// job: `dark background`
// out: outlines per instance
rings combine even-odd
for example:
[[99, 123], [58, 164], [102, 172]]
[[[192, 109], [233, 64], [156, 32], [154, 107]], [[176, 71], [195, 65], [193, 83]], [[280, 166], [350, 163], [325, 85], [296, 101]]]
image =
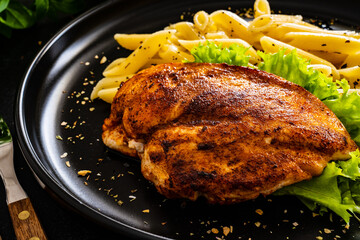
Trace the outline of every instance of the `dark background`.
[[[16, 100], [16, 95], [21, 81], [27, 69], [36, 55], [50, 38], [76, 17], [104, 2], [100, 0], [86, 0], [85, 7], [76, 14], [60, 14], [55, 18], [41, 20], [32, 27], [24, 30], [14, 30], [10, 39], [0, 35], [0, 114], [8, 124], [13, 135], [14, 141], [16, 141], [14, 122], [14, 111]], [[122, 236], [89, 220], [69, 209], [56, 200], [47, 192], [42, 189], [35, 179], [22, 155], [18, 146], [15, 142], [14, 146], [14, 161], [15, 167], [19, 181], [27, 193], [31, 200], [46, 233], [49, 239], [74, 239], [78, 240], [83, 239], [129, 239]], [[7, 207], [4, 186], [0, 183], [0, 239], [5, 240], [12, 240], [16, 239]]]

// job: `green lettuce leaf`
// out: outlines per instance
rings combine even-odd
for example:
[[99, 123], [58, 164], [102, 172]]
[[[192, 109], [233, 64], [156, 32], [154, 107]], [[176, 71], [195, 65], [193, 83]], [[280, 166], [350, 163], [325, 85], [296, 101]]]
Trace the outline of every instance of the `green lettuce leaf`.
[[280, 189], [272, 194], [277, 196], [286, 195], [295, 195], [312, 211], [316, 210], [316, 208], [321, 207], [322, 212], [327, 211], [326, 208], [331, 210], [344, 219], [346, 223], [350, 222], [351, 213], [360, 213], [359, 199], [360, 193], [360, 177], [359, 173], [360, 155], [359, 149], [351, 154], [351, 159], [347, 161], [330, 162], [324, 170], [322, 174], [307, 181], [303, 181]]
[[327, 99], [323, 101], [335, 114], [344, 125], [354, 141], [360, 146], [360, 98], [359, 94], [355, 92], [349, 93], [350, 86], [346, 80], [342, 80], [339, 84], [343, 90], [343, 94], [342, 94], [336, 98], [331, 99]]
[[338, 88], [339, 88], [338, 84], [334, 82], [332, 78], [326, 76], [319, 71], [308, 68], [310, 62], [298, 56], [295, 49], [290, 54], [285, 54], [285, 49], [281, 49], [278, 53], [272, 54], [267, 54], [263, 52], [258, 51], [258, 55], [263, 59], [263, 62], [259, 64], [259, 69], [276, 75], [284, 78], [303, 87], [310, 92], [316, 96], [321, 100], [331, 98], [335, 98], [339, 96]]
[[207, 42], [205, 45], [201, 44], [191, 50], [191, 54], [194, 56], [195, 60], [194, 62], [199, 63], [226, 63], [230, 65], [244, 66], [248, 66], [249, 62], [250, 56], [245, 54], [248, 49], [242, 46], [236, 44], [232, 44], [229, 48], [224, 48], [220, 45], [216, 45], [215, 43], [211, 42]]

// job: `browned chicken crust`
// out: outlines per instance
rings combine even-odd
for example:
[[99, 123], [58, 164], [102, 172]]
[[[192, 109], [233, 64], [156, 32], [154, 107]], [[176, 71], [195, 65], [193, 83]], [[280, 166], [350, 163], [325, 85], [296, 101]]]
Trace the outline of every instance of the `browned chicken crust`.
[[200, 196], [205, 196], [210, 203], [232, 203], [256, 198], [260, 194], [267, 195], [280, 188], [321, 174], [328, 161], [349, 159], [349, 152], [357, 148], [342, 124], [332, 112], [316, 97], [301, 87], [272, 74], [250, 68], [217, 64], [172, 63], [159, 65], [143, 70], [121, 86], [113, 101], [110, 116], [103, 124], [103, 141], [107, 146], [132, 156], [138, 155], [141, 159], [141, 169], [145, 178], [153, 182], [159, 192], [169, 198], [187, 198], [195, 201]]

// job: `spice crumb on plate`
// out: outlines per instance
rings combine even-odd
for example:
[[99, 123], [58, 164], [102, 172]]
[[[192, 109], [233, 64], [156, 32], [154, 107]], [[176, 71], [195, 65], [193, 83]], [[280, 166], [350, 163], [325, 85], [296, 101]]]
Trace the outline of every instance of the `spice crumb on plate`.
[[78, 175], [81, 176], [85, 176], [89, 174], [91, 174], [92, 171], [88, 170], [80, 170], [79, 172], [78, 170]]

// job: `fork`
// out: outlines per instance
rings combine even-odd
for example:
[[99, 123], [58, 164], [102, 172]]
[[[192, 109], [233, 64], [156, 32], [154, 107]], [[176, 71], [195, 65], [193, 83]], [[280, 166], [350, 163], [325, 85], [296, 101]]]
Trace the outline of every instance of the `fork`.
[[0, 116], [0, 174], [3, 180], [6, 192], [7, 203], [17, 240], [46, 240], [47, 238], [44, 232], [30, 200], [18, 181], [14, 168], [13, 161], [13, 143], [10, 131], [3, 119]]

